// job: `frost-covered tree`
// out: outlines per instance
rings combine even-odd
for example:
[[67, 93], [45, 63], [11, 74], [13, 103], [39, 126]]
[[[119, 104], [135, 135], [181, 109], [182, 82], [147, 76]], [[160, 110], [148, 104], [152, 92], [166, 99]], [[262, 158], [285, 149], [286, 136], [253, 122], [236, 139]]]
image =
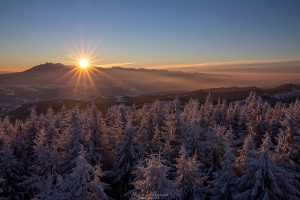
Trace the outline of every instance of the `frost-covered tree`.
[[212, 121], [216, 127], [216, 125], [227, 125], [226, 122], [226, 116], [227, 112], [226, 114], [227, 108], [226, 101], [224, 98], [222, 102], [221, 103], [221, 99], [219, 97], [217, 104], [214, 109], [212, 115]]
[[199, 127], [197, 121], [193, 120], [195, 121], [190, 121], [186, 128], [187, 133], [186, 134], [184, 139], [183, 142], [185, 144], [187, 151], [189, 155], [193, 155], [196, 151], [198, 149], [202, 150], [201, 147], [201, 142], [200, 140], [202, 135]]
[[101, 181], [101, 179], [105, 174], [102, 172], [101, 165], [99, 162], [94, 168], [93, 177], [94, 177], [92, 182], [88, 183], [88, 188], [91, 192], [91, 199], [99, 200], [102, 199], [109, 199], [109, 197], [105, 194], [104, 190], [107, 189], [109, 189], [108, 184], [105, 183]]
[[79, 117], [79, 113], [78, 113], [77, 109], [73, 111], [72, 116], [70, 120], [71, 128], [71, 130], [69, 134], [70, 136], [69, 135], [68, 147], [69, 153], [71, 156], [71, 158], [73, 158], [77, 156], [77, 155], [81, 150], [82, 143], [84, 143], [85, 137], [85, 136], [82, 131], [82, 123]]
[[203, 181], [205, 177], [203, 175], [199, 170], [200, 165], [199, 161], [197, 161], [196, 157], [196, 153], [193, 157], [188, 157], [188, 153], [183, 145], [179, 153], [179, 157], [176, 159], [177, 163], [175, 166], [177, 170], [176, 171], [178, 175], [175, 180], [175, 185], [177, 197], [184, 200], [191, 199], [204, 199], [205, 197], [205, 189], [203, 185]]
[[[52, 195], [56, 191], [53, 191], [56, 182], [59, 177], [59, 172], [57, 167], [60, 161], [60, 156], [55, 146], [54, 147], [49, 144], [50, 140], [47, 140], [47, 135], [45, 129], [42, 128], [37, 134], [34, 143], [33, 147], [34, 151], [34, 160], [32, 164], [29, 168], [30, 175], [26, 179], [21, 185], [23, 187], [33, 196], [39, 195], [48, 196]], [[54, 143], [51, 144], [54, 145]]]
[[135, 174], [139, 173], [144, 174], [142, 178], [133, 182], [135, 189], [131, 195], [133, 195], [136, 190], [139, 194], [143, 194], [145, 197], [150, 198], [160, 197], [160, 199], [171, 199], [175, 197], [176, 193], [174, 192], [175, 186], [173, 182], [167, 178], [167, 172], [171, 169], [163, 163], [165, 162], [160, 155], [157, 155], [151, 154], [150, 157], [145, 160], [146, 164], [145, 166], [141, 165], [137, 166], [137, 170], [134, 172]]
[[[67, 176], [63, 182], [62, 190], [56, 194], [53, 195], [54, 199], [76, 199], [80, 200], [91, 199], [102, 199], [100, 200], [108, 199], [108, 197], [105, 193], [104, 190], [107, 185], [100, 181], [100, 179], [103, 175], [100, 165], [98, 165], [94, 168], [88, 163], [84, 157], [84, 153], [82, 150], [75, 159], [75, 166], [72, 170], [71, 174]], [[92, 176], [90, 176], [93, 175], [93, 179]]]
[[235, 157], [233, 153], [232, 155], [231, 148], [227, 147], [224, 155], [224, 159], [222, 162], [222, 169], [219, 171], [215, 173], [215, 179], [213, 182], [213, 195], [212, 199], [217, 200], [231, 200], [236, 191], [235, 185], [236, 179], [236, 177], [233, 170], [233, 164], [235, 160]]
[[200, 114], [199, 112], [200, 118], [200, 126], [206, 127], [208, 130], [210, 126], [213, 126], [212, 120], [211, 115], [212, 117], [214, 107], [213, 106], [211, 97], [210, 92], [206, 99], [205, 103], [201, 105], [200, 110]]
[[198, 100], [196, 100], [190, 99], [186, 105], [185, 104], [182, 114], [181, 112], [181, 117], [184, 122], [193, 121], [198, 121], [199, 119], [199, 104]]
[[42, 115], [41, 113], [40, 119], [40, 123], [42, 127], [48, 127], [50, 124], [55, 122], [54, 120], [56, 117], [54, 112], [52, 108], [50, 108], [52, 107], [48, 108], [45, 117], [42, 112]]
[[115, 106], [109, 108], [107, 113], [106, 116], [106, 122], [108, 126], [107, 128], [109, 138], [111, 145], [112, 143], [115, 149], [114, 143], [115, 144], [119, 142], [122, 141], [122, 133], [124, 128], [125, 120], [125, 116], [124, 118], [120, 105], [119, 107]]
[[277, 139], [277, 145], [274, 152], [271, 154], [272, 158], [273, 163], [274, 161], [275, 167], [275, 175], [277, 183], [280, 189], [282, 190], [283, 194], [283, 199], [295, 199], [298, 194], [299, 197], [300, 193], [299, 188], [300, 188], [300, 184], [299, 179], [300, 175], [297, 171], [296, 163], [291, 159], [291, 154], [293, 146], [289, 145], [288, 138], [288, 136], [284, 134], [286, 133], [282, 131], [281, 131], [276, 139]]
[[253, 138], [251, 134], [247, 134], [249, 135], [245, 138], [244, 143], [241, 150], [237, 151], [239, 152], [239, 156], [237, 157], [234, 166], [235, 164], [236, 171], [239, 175], [240, 174], [249, 166], [249, 162], [253, 161], [256, 157], [255, 144], [253, 140]]
[[83, 128], [83, 134], [86, 135], [86, 139], [85, 143], [86, 149], [86, 153], [85, 157], [89, 163], [95, 165], [101, 156], [100, 154], [101, 148], [104, 144], [103, 139], [103, 134], [100, 123], [101, 121], [101, 111], [100, 113], [94, 103], [90, 107], [86, 108], [83, 112], [84, 119]]
[[243, 129], [243, 125], [247, 124], [246, 123], [246, 120], [241, 113], [241, 105], [239, 102], [235, 102], [233, 103], [229, 103], [229, 105], [226, 111], [227, 113], [226, 117], [227, 125], [231, 127], [234, 135], [239, 139], [238, 142], [237, 146], [241, 144], [242, 144], [245, 134], [244, 130]]
[[45, 191], [45, 193], [50, 193], [51, 191], [51, 186], [45, 187], [43, 187], [46, 182], [47, 176], [49, 174], [45, 174], [46, 169], [47, 170], [48, 154], [46, 147], [46, 134], [44, 129], [40, 129], [42, 130], [38, 132], [34, 141], [33, 147], [34, 151], [34, 160], [30, 167], [28, 169], [29, 174], [25, 181], [21, 184], [22, 187], [26, 189], [31, 196], [35, 195], [41, 191], [46, 189], [46, 187], [48, 191]]
[[291, 154], [294, 153], [293, 145], [291, 145], [291, 141], [290, 134], [285, 131], [281, 130], [277, 137], [276, 136], [277, 144], [277, 145], [273, 154], [272, 155], [273, 160], [277, 163], [276, 164], [282, 167], [289, 169], [295, 169], [295, 163], [291, 158]]
[[8, 117], [7, 115], [1, 123], [0, 121], [0, 126], [1, 128], [0, 133], [0, 137], [5, 137], [7, 142], [10, 144], [12, 143], [15, 138], [13, 126], [10, 122]]
[[122, 194], [126, 192], [131, 188], [131, 184], [134, 178], [132, 174], [133, 171], [135, 166], [140, 158], [140, 150], [136, 144], [134, 142], [134, 138], [136, 133], [131, 120], [129, 120], [126, 125], [126, 130], [125, 128], [124, 133], [123, 140], [117, 144], [116, 159], [117, 160], [115, 165], [111, 173], [114, 178], [114, 183], [119, 185], [120, 190], [119, 193]]
[[159, 101], [155, 101], [151, 106], [149, 109], [146, 104], [145, 104], [141, 110], [140, 117], [140, 122], [137, 129], [138, 129], [139, 134], [138, 139], [140, 144], [147, 146], [147, 151], [151, 150], [151, 145], [149, 145], [150, 141], [153, 139], [155, 132], [155, 128], [157, 125], [162, 126], [164, 118], [164, 115]]
[[[281, 123], [282, 127], [280, 131], [285, 133], [286, 141], [291, 148], [290, 149], [290, 155], [291, 159], [292, 159], [300, 164], [299, 154], [300, 152], [300, 130], [299, 132], [300, 126], [299, 122], [300, 124], [299, 113], [300, 105], [299, 101], [294, 102], [296, 103], [290, 105], [290, 106], [285, 112], [285, 117]], [[300, 166], [299, 169], [300, 171]]]
[[221, 127], [220, 126], [213, 128], [211, 131], [207, 132], [207, 138], [208, 138], [206, 151], [208, 151], [209, 155], [209, 164], [208, 175], [211, 176], [213, 172], [215, 172], [221, 169], [222, 158], [224, 153], [225, 153], [226, 144], [226, 140], [225, 135], [226, 131], [224, 127]]
[[47, 123], [47, 125], [43, 127], [45, 130], [46, 135], [44, 136], [47, 138], [45, 138], [48, 144], [52, 146], [57, 146], [58, 142], [58, 141], [60, 138], [61, 137], [58, 130], [55, 126], [54, 116], [50, 117], [48, 118], [50, 118]]
[[276, 171], [280, 169], [273, 162], [271, 158], [271, 154], [270, 149], [274, 147], [271, 141], [270, 137], [268, 133], [266, 133], [262, 143], [258, 151], [258, 155], [257, 159], [247, 163], [246, 168], [242, 176], [239, 181], [239, 185], [240, 192], [234, 196], [234, 199], [277, 199], [283, 199], [284, 195], [283, 190], [279, 187], [278, 183], [278, 179], [276, 179]]
[[[168, 138], [175, 148], [176, 147], [183, 141], [185, 133], [186, 133], [185, 129], [186, 127], [184, 123], [181, 118], [180, 111], [180, 102], [178, 98], [176, 98], [172, 103], [171, 111], [166, 114], [166, 118], [164, 122], [165, 124], [164, 129], [165, 131], [163, 135], [166, 138]], [[180, 146], [179, 148], [174, 149], [177, 151], [179, 151]]]
[[160, 130], [158, 125], [156, 125], [154, 130], [154, 134], [150, 144], [151, 146], [152, 153], [153, 152], [158, 153], [161, 148], [163, 144], [164, 140], [162, 136], [162, 131]]
[[24, 170], [22, 164], [15, 159], [12, 151], [9, 147], [7, 142], [4, 138], [0, 138], [0, 177], [2, 181], [2, 183], [0, 189], [2, 191], [1, 196], [2, 197], [9, 199], [23, 199], [28, 196], [26, 194], [25, 190], [22, 190], [19, 185], [23, 180], [22, 175], [24, 174]]
[[23, 159], [23, 165], [26, 171], [28, 171], [28, 167], [30, 167], [33, 161], [34, 151], [32, 147], [33, 147], [34, 142], [33, 142], [37, 134], [41, 127], [40, 128], [39, 118], [34, 108], [31, 108], [31, 112], [29, 116], [26, 120], [25, 123], [26, 131], [25, 136], [23, 140], [24, 144], [24, 148], [22, 154], [23, 154], [22, 157], [25, 158], [26, 156], [26, 159]]
[[247, 128], [248, 126], [249, 133], [253, 135], [253, 138], [257, 145], [258, 147], [261, 142], [261, 139], [263, 135], [266, 131], [267, 128], [266, 127], [265, 117], [261, 115], [256, 115], [258, 116], [254, 119], [256, 120], [250, 120], [247, 124]]
[[66, 105], [63, 105], [60, 111], [57, 115], [55, 119], [54, 120], [55, 127], [56, 127], [59, 133], [59, 134], [63, 134], [64, 130], [66, 130], [70, 125], [69, 121], [71, 113], [71, 110], [69, 110], [64, 106]]

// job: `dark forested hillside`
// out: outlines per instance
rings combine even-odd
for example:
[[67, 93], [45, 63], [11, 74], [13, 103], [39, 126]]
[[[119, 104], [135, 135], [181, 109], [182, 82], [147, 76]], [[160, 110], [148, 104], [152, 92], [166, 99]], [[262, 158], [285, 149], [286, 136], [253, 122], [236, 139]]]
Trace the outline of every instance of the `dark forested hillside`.
[[70, 109], [63, 107], [58, 113], [49, 108], [46, 114], [37, 115], [33, 107], [30, 116], [23, 121], [19, 120], [12, 122], [7, 117], [0, 121], [0, 197], [11, 199], [187, 199], [300, 199], [300, 174], [300, 104], [298, 100], [289, 104], [278, 103], [273, 107], [252, 91], [244, 102], [227, 103], [223, 101], [213, 104], [209, 95], [203, 104], [191, 99], [182, 107], [178, 98], [170, 102], [156, 102], [141, 107], [120, 105], [110, 107], [104, 115], [92, 104], [82, 110], [78, 107]]

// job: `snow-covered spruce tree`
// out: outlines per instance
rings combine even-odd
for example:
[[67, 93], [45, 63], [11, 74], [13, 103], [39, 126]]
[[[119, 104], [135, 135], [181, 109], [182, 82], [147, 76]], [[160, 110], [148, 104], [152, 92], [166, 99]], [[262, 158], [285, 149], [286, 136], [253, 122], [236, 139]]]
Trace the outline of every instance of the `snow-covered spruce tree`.
[[151, 116], [153, 117], [153, 124], [159, 124], [157, 125], [162, 126], [164, 124], [164, 120], [165, 116], [162, 104], [157, 100], [152, 104], [152, 105], [149, 111]]
[[29, 116], [26, 120], [25, 123], [26, 131], [24, 139], [24, 148], [23, 153], [26, 158], [27, 159], [23, 159], [24, 162], [23, 165], [26, 171], [27, 171], [28, 167], [30, 167], [33, 161], [34, 152], [32, 147], [33, 147], [34, 142], [33, 142], [37, 134], [41, 127], [40, 128], [39, 118], [34, 108], [31, 108], [31, 112]]
[[171, 163], [175, 163], [176, 154], [180, 149], [181, 144], [184, 140], [187, 132], [187, 128], [186, 125], [181, 119], [179, 107], [179, 101], [178, 99], [173, 101], [173, 106], [172, 106], [170, 111], [166, 115], [165, 123], [164, 128], [163, 126], [164, 131], [162, 134], [164, 140], [164, 144], [166, 144], [169, 142], [173, 150], [171, 151], [170, 152]]
[[7, 141], [2, 136], [0, 139], [0, 178], [3, 179], [0, 189], [2, 192], [0, 196], [4, 198], [11, 199], [23, 199], [28, 196], [25, 191], [20, 188], [19, 185], [23, 180], [22, 176], [24, 172], [23, 168], [22, 163], [19, 162], [14, 158], [12, 150], [9, 147]]
[[107, 170], [108, 169], [112, 169], [115, 163], [115, 154], [114, 147], [110, 142], [110, 138], [108, 134], [109, 134], [106, 130], [106, 124], [104, 124], [102, 123], [101, 129], [102, 134], [100, 138], [99, 139], [101, 140], [101, 144], [100, 149], [98, 145], [97, 148], [99, 148], [100, 156], [103, 164], [103, 168]]
[[277, 145], [273, 154], [272, 153], [272, 157], [274, 161], [279, 166], [283, 167], [287, 169], [294, 170], [296, 169], [295, 162], [291, 159], [292, 155], [290, 154], [295, 153], [294, 150], [290, 133], [287, 132], [283, 130], [281, 130], [276, 138], [277, 142]]
[[[64, 180], [63, 185], [63, 190], [53, 196], [54, 199], [76, 199], [80, 200], [91, 199], [108, 199], [108, 198], [104, 191], [104, 187], [107, 185], [103, 183], [99, 180], [103, 175], [100, 165], [96, 166], [96, 170], [85, 160], [83, 151], [80, 151], [78, 156], [75, 159], [75, 166], [72, 170], [72, 173]], [[91, 177], [91, 174], [93, 174], [94, 178]]]
[[[290, 155], [291, 159], [292, 159], [300, 165], [300, 157], [299, 159], [300, 147], [300, 121], [299, 117], [300, 113], [300, 102], [296, 101], [295, 103], [290, 105], [288, 109], [286, 109], [285, 113], [285, 117], [281, 123], [282, 126], [281, 131], [285, 133], [286, 141], [291, 148], [290, 149]], [[300, 166], [298, 170], [300, 171]]]
[[118, 193], [120, 194], [120, 198], [122, 198], [123, 194], [131, 189], [131, 184], [133, 180], [134, 176], [133, 178], [132, 171], [133, 171], [135, 166], [140, 158], [139, 157], [140, 150], [136, 144], [134, 142], [134, 138], [136, 134], [135, 129], [132, 124], [132, 123], [131, 119], [128, 119], [125, 130], [122, 132], [124, 133], [122, 141], [117, 143], [116, 148], [117, 146], [116, 157], [116, 162], [114, 168], [113, 168], [111, 173], [108, 174], [114, 177], [114, 184], [117, 184], [119, 189]]
[[52, 108], [50, 108], [52, 107], [48, 108], [45, 117], [42, 112], [42, 115], [41, 113], [40, 119], [40, 123], [42, 127], [47, 127], [51, 124], [49, 123], [54, 123], [54, 121], [55, 117], [56, 117]]
[[247, 120], [246, 124], [249, 134], [250, 132], [253, 136], [253, 140], [255, 141], [257, 147], [259, 147], [261, 143], [261, 139], [266, 131], [267, 127], [266, 126], [266, 119], [265, 115], [267, 111], [268, 107], [268, 103], [264, 103], [261, 97], [256, 94], [256, 92], [250, 92], [249, 96], [248, 97], [245, 102], [245, 104], [243, 107], [242, 112]]
[[171, 166], [175, 158], [173, 158], [175, 154], [174, 151], [174, 150], [171, 145], [169, 140], [165, 141], [162, 145], [161, 151], [160, 155], [165, 159], [165, 164], [169, 166]]
[[47, 143], [52, 140], [47, 140], [47, 135], [46, 131], [42, 128], [38, 133], [35, 138], [33, 147], [34, 151], [34, 160], [32, 164], [29, 168], [30, 176], [26, 178], [26, 180], [20, 185], [23, 187], [33, 196], [39, 195], [48, 196], [52, 195], [55, 191], [55, 184], [59, 176], [59, 172], [57, 166], [59, 165], [60, 159], [59, 153], [56, 148], [55, 143], [49, 144]]
[[95, 104], [92, 104], [91, 106], [85, 109], [83, 113], [84, 119], [83, 127], [84, 129], [84, 135], [86, 135], [86, 140], [85, 145], [87, 148], [85, 157], [88, 162], [93, 165], [95, 165], [101, 156], [100, 155], [100, 149], [103, 145], [102, 139], [103, 135], [100, 124], [101, 113], [96, 108]]
[[55, 119], [54, 118], [55, 123], [54, 121], [55, 126], [57, 129], [60, 135], [62, 135], [65, 131], [70, 125], [69, 121], [71, 114], [71, 110], [69, 110], [64, 106], [66, 105], [63, 105], [59, 113], [57, 113], [57, 115]]
[[101, 181], [101, 179], [105, 174], [102, 172], [101, 165], [98, 161], [98, 163], [94, 168], [93, 177], [94, 175], [93, 181], [89, 183], [88, 182], [88, 187], [91, 192], [92, 192], [91, 197], [91, 199], [99, 200], [102, 199], [109, 199], [107, 195], [105, 194], [104, 190], [106, 189], [110, 189], [108, 185], [108, 184], [105, 183]]
[[5, 137], [6, 140], [9, 144], [10, 145], [15, 139], [14, 129], [12, 124], [10, 122], [8, 116], [6, 116], [2, 122], [2, 124], [0, 121], [0, 126], [1, 128], [0, 133], [0, 137]]
[[79, 115], [79, 110], [78, 112], [76, 108], [72, 113], [72, 116], [70, 120], [71, 126], [72, 127], [71, 129], [69, 139], [70, 137], [69, 144], [69, 152], [72, 158], [75, 158], [77, 155], [81, 150], [81, 146], [85, 139], [85, 135], [83, 134], [81, 118], [80, 120]]
[[25, 137], [26, 139], [26, 134], [27, 132], [25, 124], [22, 121], [18, 120], [17, 119], [14, 125], [14, 131], [15, 139], [12, 141], [11, 148], [16, 159], [21, 163], [27, 163], [27, 159], [26, 148], [27, 147]]
[[[234, 148], [233, 151], [235, 148], [239, 148], [243, 143], [245, 137], [248, 133], [245, 129], [244, 131], [242, 124], [245, 124], [246, 127], [246, 118], [242, 119], [242, 115], [240, 114], [240, 110], [241, 106], [239, 102], [235, 102], [235, 104], [229, 103], [229, 105], [227, 109], [226, 121], [227, 125], [226, 125], [231, 132], [234, 139], [230, 142], [233, 142], [229, 145]], [[244, 119], [244, 123], [243, 121]]]
[[273, 139], [279, 132], [280, 126], [280, 121], [277, 119], [281, 116], [274, 116], [275, 113], [273, 108], [268, 104], [266, 113], [265, 114], [265, 120], [266, 130], [270, 135]]
[[57, 146], [57, 143], [60, 138], [60, 134], [58, 129], [55, 125], [55, 121], [57, 117], [57, 116], [54, 115], [54, 112], [51, 108], [47, 110], [47, 113], [45, 117], [43, 125], [42, 125], [45, 130], [46, 136], [46, 138], [45, 138], [47, 142], [50, 146]]
[[[181, 126], [181, 130], [184, 131], [184, 135], [182, 139], [183, 144], [184, 144], [186, 149], [189, 156], [192, 156], [195, 152], [197, 148], [197, 155], [199, 155], [201, 162], [206, 159], [204, 155], [205, 151], [205, 144], [206, 139], [205, 130], [209, 128], [204, 126], [203, 125], [203, 116], [204, 118], [203, 112], [205, 111], [200, 111], [199, 104], [197, 100], [193, 100], [191, 99], [185, 106], [182, 113], [181, 114], [182, 122], [183, 126]], [[201, 108], [204, 109], [203, 105]], [[207, 104], [209, 104], [208, 101]]]
[[224, 98], [222, 102], [221, 103], [221, 99], [219, 97], [217, 104], [214, 109], [212, 115], [212, 121], [214, 125], [215, 126], [219, 125], [222, 126], [227, 125], [226, 120], [226, 114], [227, 114], [226, 112], [227, 108], [226, 101]]
[[20, 184], [32, 197], [47, 187], [47, 191], [45, 191], [47, 194], [51, 192], [51, 186], [45, 187], [43, 187], [46, 182], [47, 176], [49, 174], [44, 174], [44, 173], [47, 168], [46, 163], [47, 165], [48, 159], [48, 153], [46, 147], [46, 134], [44, 129], [40, 129], [42, 130], [38, 132], [34, 141], [33, 147], [34, 151], [34, 157], [33, 161], [28, 169], [29, 175], [27, 176], [25, 181], [21, 184]]
[[207, 131], [210, 126], [214, 126], [212, 122], [212, 117], [214, 106], [213, 106], [210, 93], [209, 94], [206, 99], [205, 103], [201, 105], [200, 110], [200, 126], [202, 127], [206, 127]]
[[27, 133], [28, 140], [32, 139], [31, 140], [29, 146], [32, 146], [34, 138], [36, 137], [36, 135], [38, 132], [40, 128], [39, 119], [39, 117], [38, 117], [36, 112], [34, 108], [31, 108], [31, 112], [29, 117], [28, 117], [26, 121]]
[[215, 179], [213, 182], [213, 187], [212, 191], [213, 195], [212, 199], [215, 200], [231, 200], [236, 191], [235, 185], [236, 179], [233, 168], [233, 164], [235, 160], [235, 156], [231, 153], [231, 149], [228, 145], [227, 147], [224, 155], [224, 159], [222, 162], [222, 169], [219, 171], [215, 173]]
[[136, 138], [139, 144], [140, 143], [143, 147], [144, 145], [147, 149], [151, 149], [150, 141], [150, 137], [154, 135], [154, 127], [152, 127], [153, 120], [150, 119], [150, 115], [148, 106], [147, 105], [145, 103], [141, 109], [139, 109], [138, 114], [139, 119], [137, 125], [136, 123], [137, 138]]
[[284, 131], [281, 131], [276, 139], [278, 143], [273, 154], [271, 154], [272, 158], [272, 160], [276, 165], [274, 172], [278, 186], [282, 190], [283, 194], [283, 199], [297, 199], [297, 194], [300, 200], [300, 190], [299, 192], [300, 184], [299, 179], [300, 175], [297, 171], [296, 163], [291, 159], [291, 154], [293, 146], [289, 145], [288, 138]]
[[152, 152], [157, 153], [158, 153], [161, 148], [162, 148], [164, 140], [163, 139], [162, 135], [162, 131], [160, 130], [158, 125], [156, 125], [154, 130], [154, 134], [152, 139], [151, 142], [151, 148]]
[[249, 166], [249, 163], [253, 161], [256, 157], [255, 144], [253, 140], [253, 138], [251, 134], [247, 134], [249, 135], [245, 138], [244, 143], [241, 150], [237, 151], [239, 152], [239, 156], [236, 158], [234, 166], [235, 166], [235, 170], [238, 175], [242, 174], [245, 169]]
[[179, 138], [177, 137], [176, 139], [175, 135], [179, 136], [179, 124], [174, 113], [167, 113], [165, 122], [164, 131], [166, 131], [162, 134], [165, 140], [169, 139], [171, 141], [176, 141], [174, 140]]
[[140, 159], [144, 159], [145, 151], [147, 147], [148, 146], [152, 146], [147, 136], [147, 135], [140, 134], [140, 133], [136, 131], [136, 128], [133, 123], [133, 116], [134, 118], [133, 112], [129, 111], [131, 110], [129, 108], [126, 112], [126, 119], [128, 126], [130, 123], [133, 128], [134, 132], [133, 143], [135, 144], [135, 148], [137, 151], [139, 160]]
[[184, 131], [184, 136], [183, 141], [187, 150], [189, 154], [189, 155], [193, 155], [198, 146], [200, 133], [199, 135], [200, 130], [199, 123], [199, 104], [197, 100], [194, 100], [190, 99], [186, 104], [184, 107], [183, 111], [180, 116], [181, 116], [181, 121], [182, 126], [181, 127], [182, 131]]
[[129, 193], [133, 197], [135, 197], [135, 194], [143, 195], [147, 198], [170, 199], [177, 197], [175, 191], [174, 193], [175, 186], [173, 182], [167, 178], [167, 172], [171, 169], [163, 163], [165, 162], [160, 155], [150, 154], [150, 157], [145, 160], [146, 164], [145, 166], [141, 164], [142, 165], [137, 165], [137, 169], [132, 173], [137, 174], [143, 174], [142, 178], [132, 183], [136, 189]]
[[199, 121], [199, 104], [198, 100], [196, 100], [190, 99], [185, 105], [182, 113], [181, 114], [182, 121], [186, 122], [191, 121]]
[[270, 137], [268, 133], [266, 133], [262, 143], [257, 153], [258, 155], [257, 159], [250, 162], [246, 163], [246, 168], [242, 176], [239, 180], [239, 185], [240, 192], [233, 197], [237, 200], [240, 199], [261, 199], [265, 200], [272, 199], [285, 199], [284, 195], [282, 188], [280, 188], [278, 184], [278, 180], [276, 177], [276, 171], [281, 170], [285, 170], [275, 165], [271, 158], [271, 154], [270, 149], [274, 147], [271, 141]]
[[203, 180], [205, 177], [201, 174], [199, 170], [200, 164], [197, 160], [196, 158], [196, 154], [192, 157], [188, 157], [188, 154], [184, 146], [182, 146], [180, 152], [179, 151], [179, 156], [176, 160], [178, 164], [175, 164], [177, 171], [176, 170], [178, 176], [176, 177], [175, 182], [176, 193], [178, 198], [184, 200], [189, 200], [204, 199], [205, 197], [205, 189], [203, 185]]
[[191, 156], [195, 153], [197, 149], [202, 150], [201, 145], [202, 141], [200, 141], [201, 137], [203, 136], [200, 132], [200, 128], [198, 125], [197, 121], [193, 120], [195, 121], [190, 121], [188, 125], [186, 127], [186, 132], [185, 137], [183, 141], [186, 147], [188, 155]]
[[[112, 144], [116, 144], [118, 142], [122, 141], [122, 132], [124, 128], [125, 120], [125, 118], [121, 109], [121, 106], [113, 106], [109, 108], [107, 113], [106, 116], [106, 122], [108, 126], [107, 129], [108, 134], [111, 145]], [[114, 147], [115, 149], [115, 146], [113, 145]]]
[[66, 129], [66, 133], [65, 138], [61, 138], [66, 140], [65, 141], [65, 145], [62, 153], [65, 154], [65, 164], [61, 163], [70, 169], [74, 166], [73, 159], [77, 157], [78, 154], [81, 150], [82, 145], [85, 141], [85, 136], [82, 131], [82, 123], [80, 118], [79, 117], [79, 112], [77, 108], [73, 109], [71, 118], [69, 123], [71, 124], [70, 129]]
[[243, 135], [241, 136], [242, 130], [241, 123], [240, 110], [241, 106], [240, 103], [236, 102], [234, 103], [229, 103], [229, 106], [227, 108], [226, 113], [227, 111], [226, 120], [229, 123], [226, 125], [230, 125], [231, 126], [233, 130], [233, 134], [237, 136], [237, 137], [242, 137]]
[[226, 144], [226, 140], [225, 135], [226, 131], [225, 127], [222, 127], [218, 126], [214, 128], [211, 131], [207, 132], [207, 142], [206, 153], [208, 153], [209, 163], [209, 167], [207, 175], [212, 177], [212, 173], [217, 171], [221, 169], [222, 158], [225, 152]]
[[261, 142], [261, 138], [263, 137], [263, 133], [265, 133], [267, 128], [266, 127], [265, 117], [261, 115], [257, 115], [256, 119], [254, 120], [250, 120], [247, 124], [247, 128], [248, 126], [249, 133], [253, 135], [253, 138], [256, 144], [256, 146], [259, 146]]
[[182, 121], [180, 113], [181, 113], [180, 108], [180, 102], [178, 98], [176, 98], [172, 103], [171, 112], [167, 113], [165, 123], [165, 128], [166, 132], [168, 132], [170, 138], [172, 138], [171, 141], [171, 143], [173, 139], [174, 146], [175, 145], [176, 147], [179, 143], [180, 145], [183, 139], [186, 131], [185, 130], [186, 127], [183, 121]]

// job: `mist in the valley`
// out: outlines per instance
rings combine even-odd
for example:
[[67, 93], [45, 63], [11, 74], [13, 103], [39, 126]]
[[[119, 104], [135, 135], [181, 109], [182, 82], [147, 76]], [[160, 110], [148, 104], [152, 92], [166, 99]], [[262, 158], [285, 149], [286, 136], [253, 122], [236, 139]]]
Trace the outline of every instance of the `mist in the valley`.
[[299, 84], [300, 72], [300, 60], [271, 60], [263, 61], [259, 60], [257, 61], [245, 61], [223, 62], [204, 63], [196, 64], [177, 65], [159, 66], [155, 66], [167, 70], [176, 71], [180, 71], [188, 73], [201, 73], [210, 74], [216, 78], [215, 83], [209, 82], [203, 83], [200, 88], [221, 87], [236, 86], [240, 87], [253, 86], [266, 88], [271, 87], [275, 87], [282, 84], [292, 83], [293, 84]]

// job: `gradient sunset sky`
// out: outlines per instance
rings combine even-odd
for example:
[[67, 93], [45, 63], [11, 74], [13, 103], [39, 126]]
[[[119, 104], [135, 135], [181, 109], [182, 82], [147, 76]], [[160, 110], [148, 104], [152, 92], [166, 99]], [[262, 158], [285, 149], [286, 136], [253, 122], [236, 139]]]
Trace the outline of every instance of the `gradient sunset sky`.
[[[204, 63], [208, 63], [207, 67], [211, 66], [210, 63], [221, 64], [240, 62], [243, 68], [243, 63], [290, 62], [300, 60], [300, 0], [294, 0], [225, 0], [186, 1], [168, 0], [146, 0], [106, 1], [28, 0], [24, 1], [8, 0], [0, 0], [0, 71], [21, 71], [42, 63], [50, 62], [76, 65], [79, 57], [90, 57], [92, 65], [107, 67], [115, 65], [138, 68], [165, 68], [169, 69], [173, 66], [201, 68]], [[284, 63], [281, 67], [283, 72], [289, 72], [290, 68], [285, 68]], [[294, 69], [298, 67], [297, 63], [293, 65]]]

